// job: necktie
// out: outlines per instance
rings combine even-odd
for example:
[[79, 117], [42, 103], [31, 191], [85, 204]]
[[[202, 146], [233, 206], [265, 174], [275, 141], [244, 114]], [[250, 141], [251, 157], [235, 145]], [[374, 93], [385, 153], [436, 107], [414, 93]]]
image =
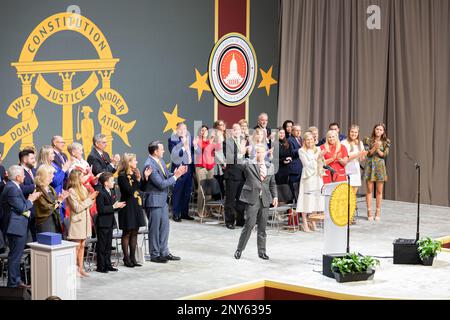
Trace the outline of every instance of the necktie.
[[259, 170], [261, 182], [262, 180], [263, 182], [266, 176], [266, 168], [265, 163], [260, 163], [259, 166]]
[[157, 161], [160, 168], [164, 176], [166, 177], [166, 174], [164, 169], [162, 165], [160, 160]]
[[34, 177], [32, 172], [31, 169], [27, 169], [28, 172], [33, 181], [34, 181]]

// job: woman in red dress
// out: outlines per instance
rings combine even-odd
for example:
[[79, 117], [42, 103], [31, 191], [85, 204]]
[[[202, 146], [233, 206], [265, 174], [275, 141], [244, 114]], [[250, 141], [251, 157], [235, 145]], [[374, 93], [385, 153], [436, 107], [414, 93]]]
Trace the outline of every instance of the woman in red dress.
[[330, 170], [326, 170], [323, 179], [324, 184], [335, 182], [341, 182], [347, 180], [345, 169], [345, 167], [348, 161], [348, 154], [347, 150], [344, 145], [341, 144], [335, 130], [328, 130], [326, 137], [326, 143], [320, 146], [321, 150], [325, 150], [326, 152], [324, 156], [324, 164], [332, 168], [335, 172], [331, 174]]

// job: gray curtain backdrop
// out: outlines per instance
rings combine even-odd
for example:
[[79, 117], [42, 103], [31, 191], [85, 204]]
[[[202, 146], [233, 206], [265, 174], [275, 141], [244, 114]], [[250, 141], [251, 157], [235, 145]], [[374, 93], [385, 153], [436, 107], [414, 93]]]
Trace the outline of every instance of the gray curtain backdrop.
[[[309, 125], [318, 125], [321, 136], [325, 135], [329, 122], [339, 121], [342, 132], [346, 134], [350, 124], [355, 123], [360, 126], [361, 137], [370, 135], [375, 123], [384, 122], [387, 126], [387, 133], [392, 143], [387, 162], [389, 179], [385, 187], [386, 198], [403, 201], [417, 201], [417, 181], [414, 163], [409, 160], [405, 153], [421, 164], [421, 203], [449, 206], [450, 180], [450, 113], [448, 109], [450, 102], [450, 5], [448, 0], [281, 0], [279, 105], [278, 112], [278, 123], [288, 118], [299, 122], [305, 131]], [[369, 30], [366, 23], [369, 16], [366, 9], [371, 5], [378, 5], [381, 9], [381, 29]]]

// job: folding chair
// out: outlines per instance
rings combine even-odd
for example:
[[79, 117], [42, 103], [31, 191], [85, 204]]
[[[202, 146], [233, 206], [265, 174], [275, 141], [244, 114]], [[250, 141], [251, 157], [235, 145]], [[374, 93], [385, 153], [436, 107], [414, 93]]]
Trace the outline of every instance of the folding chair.
[[[201, 212], [205, 212], [205, 208], [215, 208], [219, 207], [218, 218], [220, 224], [222, 218], [223, 224], [225, 220], [224, 213], [224, 200], [222, 195], [220, 191], [220, 187], [218, 181], [214, 178], [210, 179], [206, 179], [201, 181], [199, 185], [199, 189], [204, 199], [202, 208]], [[215, 195], [220, 195], [220, 200], [207, 200], [207, 196], [212, 196]], [[204, 216], [200, 216], [200, 223], [203, 223]]]

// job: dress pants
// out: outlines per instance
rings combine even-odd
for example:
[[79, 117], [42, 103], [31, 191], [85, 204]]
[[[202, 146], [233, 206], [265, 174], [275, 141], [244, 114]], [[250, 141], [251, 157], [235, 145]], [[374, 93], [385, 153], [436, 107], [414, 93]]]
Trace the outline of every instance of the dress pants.
[[113, 226], [109, 227], [97, 227], [97, 244], [96, 248], [97, 254], [97, 270], [105, 270], [108, 268], [112, 267], [111, 260], [111, 250], [112, 242]]
[[159, 257], [163, 257], [169, 255], [168, 242], [169, 228], [168, 206], [166, 203], [164, 207], [155, 207], [145, 208], [149, 222], [148, 226], [149, 236], [149, 249], [150, 255], [152, 259]]
[[23, 253], [25, 247], [27, 236], [19, 236], [7, 234], [8, 239], [10, 251], [8, 257], [8, 280], [7, 287], [18, 287], [21, 282], [20, 271], [20, 264]]
[[236, 225], [244, 225], [244, 215], [245, 205], [239, 199], [242, 189], [243, 185], [245, 184], [245, 180], [231, 180], [227, 179], [226, 181], [225, 208], [224, 207], [225, 213], [225, 224], [234, 224], [236, 220]]
[[245, 248], [250, 236], [254, 226], [257, 224], [257, 242], [258, 254], [266, 254], [266, 228], [268, 217], [269, 207], [264, 207], [261, 198], [253, 205], [247, 204], [245, 214], [245, 224], [243, 229], [241, 233], [237, 249], [242, 252]]
[[189, 216], [189, 203], [191, 198], [191, 194], [193, 186], [193, 172], [192, 165], [188, 165], [188, 170], [185, 174], [178, 178], [173, 188], [172, 205], [173, 203], [173, 217], [176, 218], [184, 217], [185, 218]]

